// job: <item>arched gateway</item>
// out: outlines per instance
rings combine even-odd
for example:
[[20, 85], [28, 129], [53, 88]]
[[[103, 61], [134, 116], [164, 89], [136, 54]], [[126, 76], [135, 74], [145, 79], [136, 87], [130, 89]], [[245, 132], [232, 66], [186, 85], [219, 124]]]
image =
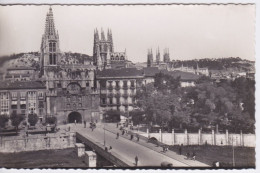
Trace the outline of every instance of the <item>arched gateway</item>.
[[82, 123], [82, 115], [78, 112], [71, 112], [68, 116], [68, 123], [75, 123], [75, 119], [77, 123]]

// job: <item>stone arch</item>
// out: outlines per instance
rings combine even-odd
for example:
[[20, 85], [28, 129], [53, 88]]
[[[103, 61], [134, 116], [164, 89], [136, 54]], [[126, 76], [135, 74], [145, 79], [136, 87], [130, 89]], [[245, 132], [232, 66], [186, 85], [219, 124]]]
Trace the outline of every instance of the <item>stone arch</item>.
[[69, 120], [66, 122], [71, 123], [75, 123], [76, 120], [76, 123], [82, 123], [82, 115], [78, 112], [74, 111], [70, 113], [69, 112], [67, 119]]

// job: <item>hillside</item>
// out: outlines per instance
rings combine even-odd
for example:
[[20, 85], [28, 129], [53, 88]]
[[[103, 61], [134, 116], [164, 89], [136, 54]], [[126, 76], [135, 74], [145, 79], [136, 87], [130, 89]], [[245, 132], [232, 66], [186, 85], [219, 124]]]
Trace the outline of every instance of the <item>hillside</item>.
[[255, 71], [255, 66], [254, 68], [255, 63], [254, 61], [244, 60], [238, 57], [234, 58], [232, 57], [227, 58], [212, 59], [204, 58], [206, 59], [192, 60], [186, 60], [182, 61], [178, 60], [172, 61], [172, 63], [173, 67], [177, 68], [183, 66], [181, 65], [191, 67], [197, 68], [197, 64], [200, 68], [206, 67], [210, 70], [221, 70], [232, 69], [240, 71]]
[[[4, 56], [0, 57], [0, 71], [2, 71], [2, 72], [6, 69], [12, 67], [26, 66], [29, 67], [38, 67], [39, 65], [40, 52], [30, 52], [29, 53], [25, 53], [13, 54], [8, 56]], [[87, 61], [92, 61], [92, 57], [88, 55], [84, 54], [76, 53], [66, 52], [61, 54], [61, 63], [64, 64], [73, 64], [71, 63], [78, 64], [83, 64], [85, 59], [86, 62]]]

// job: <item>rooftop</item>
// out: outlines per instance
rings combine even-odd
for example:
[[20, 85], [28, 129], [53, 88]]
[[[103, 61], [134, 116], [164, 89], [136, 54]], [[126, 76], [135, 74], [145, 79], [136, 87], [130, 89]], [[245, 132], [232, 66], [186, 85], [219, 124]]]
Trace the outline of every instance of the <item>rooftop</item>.
[[127, 77], [125, 78], [134, 77], [143, 77], [143, 71], [141, 70], [139, 70], [135, 68], [123, 68], [119, 69], [107, 69], [100, 71], [97, 72], [97, 78], [122, 78]]
[[166, 70], [162, 71], [162, 72], [170, 75], [174, 77], [175, 78], [176, 78], [180, 76], [180, 79], [183, 80], [187, 81], [196, 80], [200, 78], [200, 75], [197, 75], [192, 73], [180, 71], [179, 70], [173, 71], [168, 71], [168, 72]]
[[2, 81], [0, 84], [0, 90], [4, 90], [21, 89], [44, 89], [46, 88], [42, 82], [32, 81]]
[[27, 67], [21, 66], [19, 67], [12, 67], [7, 69], [7, 71], [16, 70], [35, 70], [35, 68], [31, 67]]
[[159, 73], [159, 71], [158, 67], [144, 67], [143, 70], [145, 76], [150, 77], [154, 77], [156, 73]]

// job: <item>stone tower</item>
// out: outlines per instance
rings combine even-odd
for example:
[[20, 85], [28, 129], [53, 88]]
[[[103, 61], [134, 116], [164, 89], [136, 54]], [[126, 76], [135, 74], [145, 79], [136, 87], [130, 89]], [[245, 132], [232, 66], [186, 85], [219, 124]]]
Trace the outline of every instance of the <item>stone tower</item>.
[[170, 61], [169, 49], [166, 48], [164, 51], [163, 59], [164, 63], [169, 63]]
[[160, 53], [159, 46], [156, 52], [156, 64], [159, 65], [160, 63]]
[[147, 67], [152, 67], [153, 65], [153, 56], [152, 49], [149, 50], [148, 48], [147, 62]]
[[46, 16], [45, 26], [45, 30], [43, 36], [42, 34], [41, 51], [40, 62], [41, 74], [44, 75], [46, 74], [46, 69], [49, 67], [55, 67], [59, 64], [61, 55], [59, 45], [59, 38], [58, 31], [55, 30], [54, 20], [53, 15], [52, 9], [50, 6], [49, 11]]
[[107, 55], [114, 52], [113, 42], [112, 33], [110, 29], [108, 29], [107, 36], [107, 38], [106, 39], [105, 34], [102, 28], [101, 31], [101, 38], [99, 38], [99, 34], [97, 29], [95, 29], [94, 34], [94, 38], [93, 55], [93, 61], [94, 65], [96, 65], [98, 69], [102, 70], [103, 69], [108, 65], [108, 66], [111, 65], [107, 63], [109, 63], [109, 60], [107, 58], [111, 56], [109, 55]]

